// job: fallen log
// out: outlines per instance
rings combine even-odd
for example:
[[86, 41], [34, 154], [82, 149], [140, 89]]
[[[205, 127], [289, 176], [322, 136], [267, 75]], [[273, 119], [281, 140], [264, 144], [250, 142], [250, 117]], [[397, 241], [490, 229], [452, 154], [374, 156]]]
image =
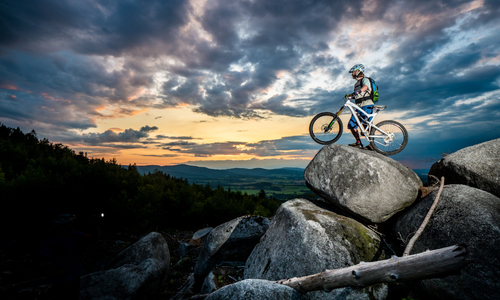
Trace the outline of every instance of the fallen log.
[[402, 257], [393, 256], [392, 258], [385, 260], [367, 263], [363, 262], [359, 264], [346, 268], [331, 270], [325, 270], [317, 274], [301, 277], [275, 281], [277, 283], [286, 285], [291, 287], [302, 293], [313, 291], [321, 290], [329, 292], [334, 289], [350, 286], [355, 287], [363, 287], [379, 283], [400, 282], [440, 277], [446, 276], [457, 272], [471, 261], [466, 261], [467, 253], [467, 246], [462, 244]]
[[[472, 261], [466, 259], [468, 254], [466, 245], [461, 244], [448, 247], [401, 257], [394, 256], [389, 259], [373, 262], [363, 262], [357, 265], [345, 268], [333, 270], [325, 270], [317, 274], [302, 277], [273, 281], [276, 283], [286, 285], [293, 288], [302, 293], [321, 290], [329, 292], [335, 289], [349, 286], [354, 287], [364, 287], [378, 283], [401, 282], [448, 276], [457, 272]], [[204, 299], [211, 294], [199, 294], [189, 299]]]

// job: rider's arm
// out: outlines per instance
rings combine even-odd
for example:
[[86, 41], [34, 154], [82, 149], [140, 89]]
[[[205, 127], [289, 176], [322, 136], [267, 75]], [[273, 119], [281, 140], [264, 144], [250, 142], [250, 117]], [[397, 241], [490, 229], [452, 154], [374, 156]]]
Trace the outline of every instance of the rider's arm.
[[362, 92], [363, 92], [369, 89], [367, 85], [363, 85], [360, 90]]
[[[364, 92], [368, 90], [369, 89], [368, 85], [364, 84], [366, 85], [364, 85], [360, 88], [360, 92]], [[364, 80], [367, 78], [363, 78], [362, 81], [363, 82], [367, 81], [368, 80]]]
[[[368, 85], [364, 84], [366, 85], [363, 85], [360, 89], [355, 91], [355, 94], [363, 93], [364, 92], [368, 90], [369, 90], [369, 89]], [[363, 77], [362, 82], [365, 81], [365, 77], [364, 79]]]

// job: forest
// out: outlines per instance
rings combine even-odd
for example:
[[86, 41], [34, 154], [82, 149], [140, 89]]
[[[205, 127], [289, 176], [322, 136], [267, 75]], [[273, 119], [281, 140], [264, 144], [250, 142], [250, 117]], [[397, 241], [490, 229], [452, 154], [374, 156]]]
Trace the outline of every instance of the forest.
[[3, 208], [0, 213], [1, 231], [4, 240], [11, 235], [27, 234], [33, 237], [50, 229], [52, 218], [62, 213], [75, 214], [80, 224], [80, 228], [99, 228], [111, 231], [146, 232], [154, 230], [183, 229], [194, 230], [209, 226], [216, 226], [237, 217], [248, 214], [261, 215], [267, 217], [273, 216], [281, 202], [275, 199], [266, 197], [264, 191], [258, 195], [250, 195], [237, 191], [226, 190], [220, 186], [214, 187], [208, 185], [190, 184], [187, 179], [175, 178], [160, 171], [156, 171], [141, 175], [134, 164], [124, 168], [114, 159], [108, 161], [96, 158], [89, 158], [83, 153], [78, 153], [66, 146], [52, 143], [45, 139], [38, 139], [36, 132], [23, 133], [19, 128], [11, 128], [0, 123], [0, 197]]

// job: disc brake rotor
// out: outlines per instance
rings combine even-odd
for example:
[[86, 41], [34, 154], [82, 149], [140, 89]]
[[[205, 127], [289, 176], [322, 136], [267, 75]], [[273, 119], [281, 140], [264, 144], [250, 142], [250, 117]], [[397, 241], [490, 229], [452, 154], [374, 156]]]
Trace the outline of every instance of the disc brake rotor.
[[385, 144], [388, 144], [392, 142], [393, 140], [394, 142], [394, 133], [390, 132], [388, 132], [388, 136], [386, 136], [384, 140]]
[[323, 133], [327, 133], [332, 129], [327, 125], [329, 124], [324, 124], [322, 127], [322, 131]]

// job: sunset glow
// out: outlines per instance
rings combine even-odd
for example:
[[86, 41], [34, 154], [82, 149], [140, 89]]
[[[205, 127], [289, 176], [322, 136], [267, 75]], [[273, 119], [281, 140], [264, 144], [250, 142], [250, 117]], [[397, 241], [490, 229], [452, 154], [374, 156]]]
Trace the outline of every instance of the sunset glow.
[[[88, 157], [112, 159], [123, 165], [168, 165], [185, 163], [216, 168], [239, 167], [305, 167], [321, 147], [312, 141], [308, 133], [309, 122], [315, 114], [324, 111], [338, 111], [344, 93], [352, 92], [354, 83], [347, 71], [357, 62], [366, 65], [366, 74], [376, 80], [381, 96], [378, 104], [389, 107], [378, 115], [377, 121], [395, 120], [404, 124], [409, 132], [409, 143], [404, 151], [393, 158], [413, 168], [427, 168], [444, 153], [500, 137], [500, 67], [499, 8], [495, 1], [446, 2], [416, 1], [292, 1], [285, 5], [269, 1], [223, 0], [93, 2], [19, 0], [2, 4], [2, 37], [0, 41], [0, 123], [28, 132], [34, 129], [39, 137], [87, 153]], [[337, 143], [348, 144], [354, 140], [345, 127], [344, 134]], [[344, 126], [350, 117], [343, 115]]]

